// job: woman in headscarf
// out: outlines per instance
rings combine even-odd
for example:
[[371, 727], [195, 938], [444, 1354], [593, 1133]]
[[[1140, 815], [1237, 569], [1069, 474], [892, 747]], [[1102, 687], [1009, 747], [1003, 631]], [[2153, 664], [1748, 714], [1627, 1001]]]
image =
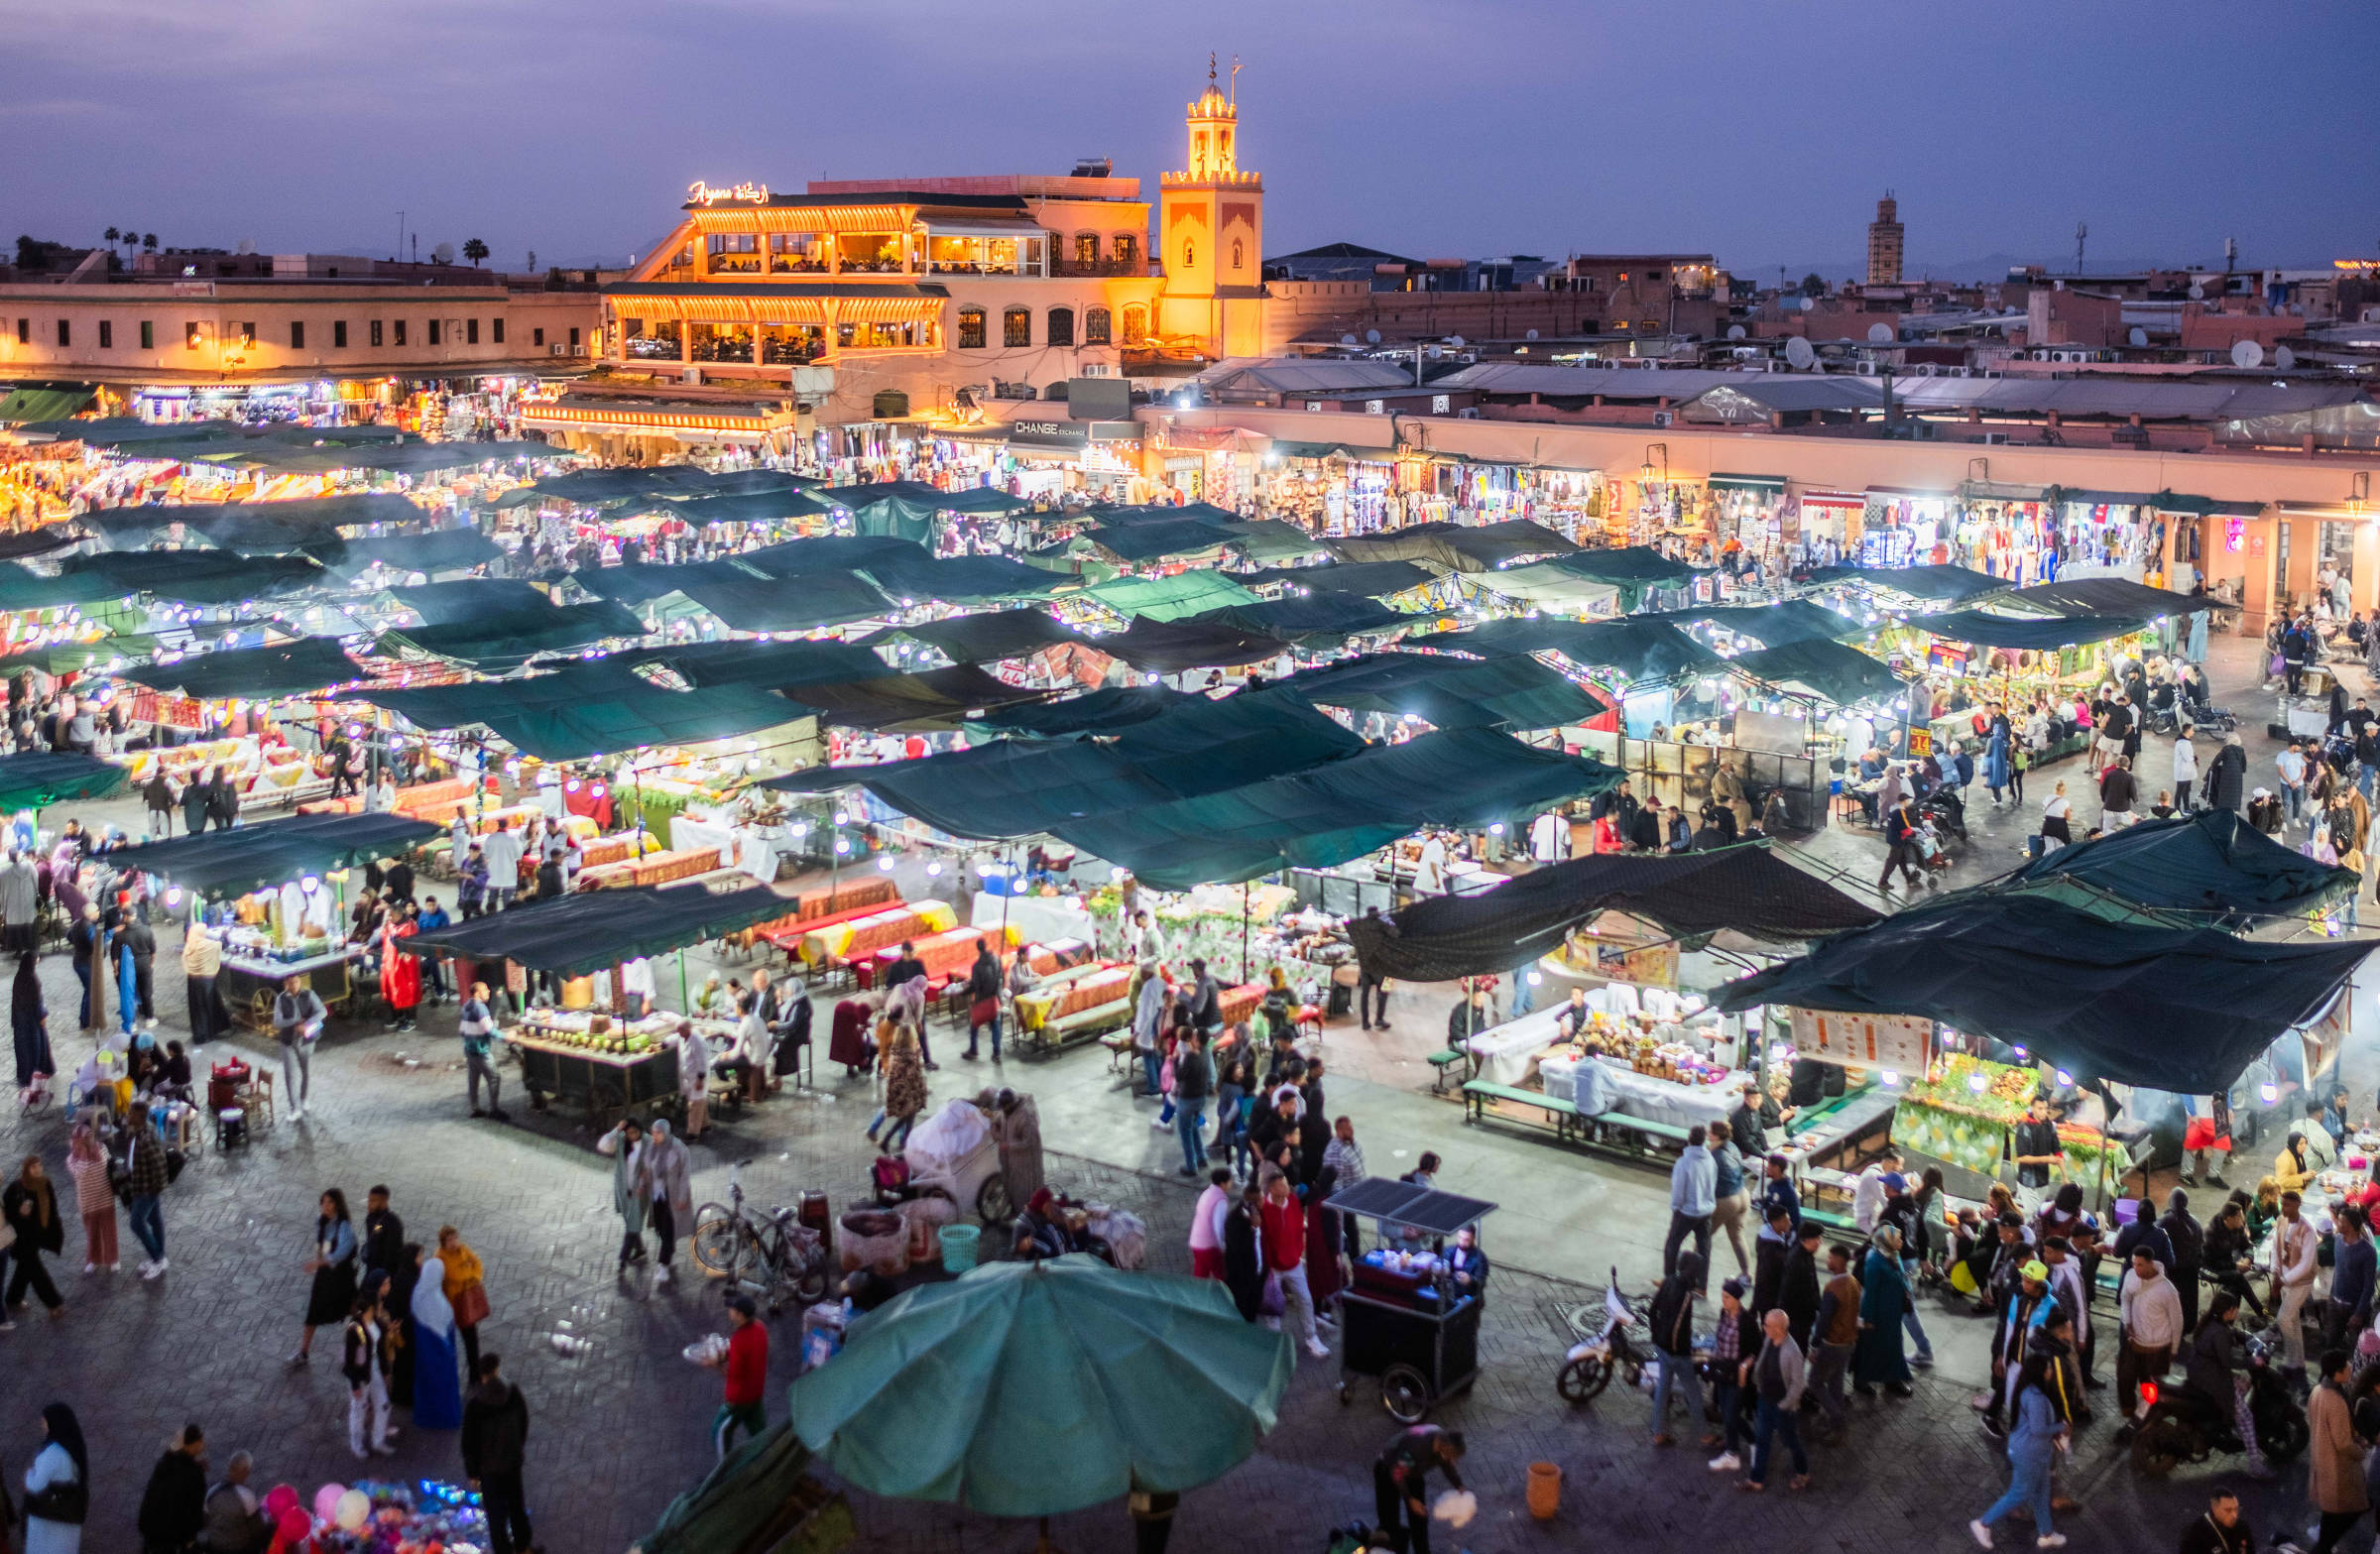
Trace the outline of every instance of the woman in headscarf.
[[89, 1504], [89, 1458], [75, 1413], [64, 1402], [54, 1402], [43, 1408], [42, 1419], [45, 1443], [25, 1475], [25, 1554], [79, 1554], [81, 1526]]
[[383, 923], [381, 978], [383, 996], [391, 1013], [390, 1029], [413, 1030], [422, 992], [421, 961], [416, 955], [401, 952], [401, 943], [418, 931], [411, 906], [395, 906], [390, 909]]
[[780, 1015], [774, 1029], [774, 1048], [772, 1065], [774, 1076], [780, 1080], [795, 1076], [798, 1066], [800, 1049], [810, 1043], [813, 1015], [805, 981], [798, 976], [789, 974], [773, 987]]
[[679, 1086], [686, 1117], [688, 1141], [699, 1139], [708, 1125], [708, 1095], [710, 1048], [702, 1033], [690, 1020], [680, 1020], [677, 1030]]
[[2302, 1193], [2315, 1177], [2315, 1167], [2309, 1158], [2306, 1135], [2303, 1128], [2292, 1128], [2281, 1151], [2276, 1155], [2274, 1170], [2271, 1179], [2282, 1192], [2298, 1191]]
[[445, 1265], [440, 1257], [430, 1256], [419, 1262], [411, 1300], [411, 1344], [414, 1351], [413, 1422], [418, 1429], [457, 1429], [462, 1421], [462, 1400], [457, 1356], [457, 1331], [453, 1310], [444, 1292]]
[[24, 1156], [19, 1176], [0, 1193], [0, 1214], [14, 1234], [12, 1269], [6, 1293], [6, 1305], [11, 1310], [20, 1305], [30, 1287], [55, 1318], [63, 1314], [62, 1301], [42, 1259], [43, 1255], [62, 1252], [63, 1229], [54, 1184], [48, 1177], [38, 1153]]
[[22, 956], [12, 988], [12, 1022], [18, 1087], [22, 1089], [32, 1085], [34, 1075], [55, 1075], [56, 1065], [46, 1027], [46, 1010], [33, 955]]
[[102, 1269], [113, 1273], [118, 1267], [116, 1200], [109, 1181], [106, 1155], [91, 1125], [79, 1122], [72, 1131], [66, 1163], [86, 1235], [86, 1275]]
[[1858, 1330], [1852, 1361], [1855, 1389], [1865, 1395], [1879, 1384], [1902, 1396], [1909, 1396], [1911, 1374], [1903, 1349], [1904, 1316], [1910, 1305], [1909, 1289], [1899, 1256], [1900, 1237], [1897, 1227], [1881, 1222], [1874, 1231], [1863, 1267]]
[[893, 1027], [885, 1059], [885, 1102], [880, 1121], [889, 1122], [880, 1141], [880, 1153], [897, 1153], [928, 1101], [928, 1090], [914, 1028], [905, 1022]]

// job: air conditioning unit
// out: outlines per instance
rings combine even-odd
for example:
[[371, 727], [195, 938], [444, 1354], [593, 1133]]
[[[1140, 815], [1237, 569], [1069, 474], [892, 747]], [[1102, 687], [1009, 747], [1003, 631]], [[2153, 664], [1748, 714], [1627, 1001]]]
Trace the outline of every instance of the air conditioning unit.
[[1674, 422], [1675, 413], [1671, 411], [1654, 411], [1651, 423], [1656, 427], [1670, 427]]
[[1467, 407], [1456, 412], [1457, 418], [1474, 419], [1483, 418], [1481, 410], [1476, 407]]
[[549, 345], [549, 354], [556, 357], [564, 355], [565, 347], [562, 343], [556, 342]]
[[2005, 431], [1985, 431], [1979, 438], [1980, 442], [1987, 445], [2006, 445], [2010, 443], [2011, 438], [2009, 433]]

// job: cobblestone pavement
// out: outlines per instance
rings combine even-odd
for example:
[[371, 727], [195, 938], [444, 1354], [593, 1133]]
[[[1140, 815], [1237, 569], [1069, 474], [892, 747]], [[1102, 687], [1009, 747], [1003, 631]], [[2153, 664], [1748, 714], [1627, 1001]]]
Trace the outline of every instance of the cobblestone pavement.
[[[191, 1417], [204, 1422], [218, 1457], [253, 1449], [263, 1482], [313, 1487], [362, 1472], [348, 1453], [334, 1334], [321, 1335], [309, 1369], [285, 1370], [302, 1315], [315, 1193], [387, 1182], [414, 1239], [454, 1223], [486, 1261], [494, 1313], [484, 1335], [533, 1403], [530, 1492], [543, 1541], [554, 1551], [621, 1551], [705, 1468], [718, 1380], [681, 1360], [681, 1347], [720, 1324], [716, 1290], [694, 1279], [661, 1289], [612, 1276], [618, 1235], [592, 1132], [568, 1115], [531, 1116], [516, 1095], [512, 1127], [467, 1119], [450, 1009], [432, 1012], [418, 1034], [335, 1026], [315, 1059], [313, 1111], [228, 1155], [201, 1153], [164, 1200], [172, 1271], [154, 1284], [124, 1273], [83, 1277], [74, 1230], [57, 1271], [68, 1303], [61, 1321], [27, 1314], [1, 1341], [0, 1470], [19, 1475], [36, 1442], [35, 1412], [54, 1396], [76, 1404], [92, 1446], [96, 1487], [90, 1549], [130, 1549], [140, 1490], [166, 1436]], [[1983, 1375], [1983, 1323], [1928, 1310], [1942, 1362], [1908, 1402], [1867, 1405], [1851, 1446], [1817, 1451], [1815, 1488], [1753, 1501], [1705, 1469], [1701, 1452], [1649, 1447], [1645, 1398], [1618, 1390], [1573, 1410], [1553, 1390], [1570, 1308], [1597, 1303], [1606, 1266], [1639, 1291], [1657, 1265], [1663, 1183], [1655, 1174], [1579, 1157], [1503, 1132], [1464, 1128], [1458, 1108], [1421, 1097], [1428, 1072], [1400, 1048], [1432, 1044], [1446, 1005], [1421, 989], [1392, 1038], [1334, 1030], [1327, 1043], [1365, 1077], [1334, 1080], [1331, 1108], [1357, 1117], [1376, 1171], [1405, 1169], [1422, 1147], [1448, 1156], [1443, 1184], [1504, 1202], [1487, 1237], [1498, 1264], [1482, 1339], [1482, 1377], [1434, 1416], [1469, 1431], [1482, 1519], [1437, 1546], [1485, 1551], [1612, 1545], [1679, 1549], [1751, 1535], [1765, 1551], [1966, 1547], [1963, 1523], [1999, 1492], [2006, 1469], [1965, 1404]], [[1362, 1377], [1342, 1407], [1335, 1363], [1301, 1363], [1274, 1435], [1225, 1481], [1185, 1497], [1174, 1546], [1319, 1550], [1328, 1526], [1369, 1513], [1368, 1462], [1394, 1429]], [[1041, 1098], [1053, 1181], [1147, 1219], [1153, 1267], [1184, 1272], [1189, 1187], [1174, 1176], [1171, 1136], [1149, 1129], [1094, 1048], [1000, 1072]], [[822, 1097], [784, 1098], [723, 1125], [696, 1148], [696, 1201], [724, 1196], [728, 1163], [753, 1158], [747, 1186], [764, 1203], [822, 1185], [841, 1206], [866, 1192], [865, 1081]], [[2103, 1420], [2081, 1441], [2068, 1481], [2085, 1506], [2067, 1527], [2077, 1548], [2167, 1549], [2216, 1468], [2149, 1485], [2107, 1447]], [[868, 1549], [1026, 1550], [1030, 1526], [854, 1494]], [[2307, 1524], [2301, 1473], [2272, 1488], [2245, 1486], [2252, 1521], [2266, 1538]], [[385, 1470], [410, 1476], [459, 1476], [451, 1435], [406, 1430]], [[59, 1059], [69, 1070], [89, 1049], [73, 1026], [71, 972], [59, 957], [44, 964]], [[1054, 1541], [1078, 1552], [1130, 1546], [1120, 1505], [1059, 1519]], [[1562, 1515], [1541, 1525], [1521, 1509], [1527, 1464], [1540, 1459], [1566, 1472]], [[56, 1109], [6, 1122], [12, 1143], [60, 1167], [66, 1129]], [[791, 1321], [777, 1325], [771, 1408], [780, 1417], [796, 1345]], [[158, 978], [166, 1035], [184, 1028], [169, 933]], [[936, 1101], [984, 1081], [954, 1058], [934, 1079]], [[1826, 851], [1872, 858], [1858, 841], [1829, 836]], [[2257, 722], [2248, 730], [2253, 764], [2269, 766]], [[587, 1340], [583, 1355], [556, 1352], [561, 1333]], [[265, 1042], [238, 1037], [251, 1061], [269, 1058]]]

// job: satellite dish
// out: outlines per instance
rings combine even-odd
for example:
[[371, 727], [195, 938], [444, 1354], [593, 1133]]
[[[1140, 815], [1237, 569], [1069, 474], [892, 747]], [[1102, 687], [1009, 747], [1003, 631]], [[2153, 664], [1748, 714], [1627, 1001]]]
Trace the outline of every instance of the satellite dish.
[[1539, 338], [1539, 331], [1533, 327], [1527, 330], [1525, 338], [1533, 341]]
[[2189, 289], [2188, 295], [2193, 300], [2203, 299], [2205, 293], [2203, 285], [2194, 282]]
[[1870, 343], [1879, 344], [1892, 342], [1896, 338], [1894, 329], [1888, 324], [1879, 322], [1870, 325], [1866, 333], [1866, 338]]
[[2147, 330], [2140, 326], [2134, 326], [2128, 332], [2128, 342], [2133, 348], [2144, 347], [2148, 344]]
[[2235, 342], [2229, 355], [2233, 366], [2252, 369], [2261, 365], [2264, 358], [2264, 348], [2256, 341], [2243, 339]]
[[2276, 349], [2274, 362], [2277, 369], [2286, 372], [2298, 365], [2296, 355], [2290, 347], [2283, 345]]
[[[1461, 350], [1467, 343], [1464, 337], [1458, 333], [1449, 337], [1448, 344], [1452, 349]], [[1535, 338], [1533, 330], [1530, 337]]]
[[1732, 340], [1739, 340], [1746, 337], [1746, 332], [1744, 326], [1740, 324], [1730, 324], [1726, 332], [1726, 338]]
[[1785, 348], [1785, 355], [1788, 362], [1795, 370], [1808, 371], [1816, 362], [1816, 352], [1806, 338], [1797, 336], [1789, 339]]
[[1800, 299], [1800, 309], [1806, 312], [1814, 310], [1816, 303], [1816, 299], [1806, 297]]
[[242, 256], [252, 255], [256, 252], [255, 241], [251, 238], [243, 237], [236, 242], [236, 253]]
[[1427, 347], [1427, 356], [1433, 360], [1442, 359], [1444, 352], [1441, 346], [1434, 344]]
[[1376, 327], [1366, 331], [1365, 337], [1366, 343], [1377, 345], [1382, 337]]
[[1342, 336], [1341, 342], [1343, 345], [1352, 347], [1360, 343], [1354, 334], [1350, 333]]

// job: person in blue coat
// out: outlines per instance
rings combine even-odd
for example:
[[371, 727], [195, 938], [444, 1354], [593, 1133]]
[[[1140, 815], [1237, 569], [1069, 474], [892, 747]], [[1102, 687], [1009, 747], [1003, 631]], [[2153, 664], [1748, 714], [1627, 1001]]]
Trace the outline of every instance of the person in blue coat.
[[1899, 1396], [1908, 1397], [1912, 1373], [1903, 1349], [1904, 1315], [1910, 1305], [1910, 1293], [1900, 1259], [1900, 1238], [1897, 1229], [1887, 1222], [1877, 1225], [1863, 1267], [1858, 1332], [1853, 1354], [1854, 1390], [1868, 1396], [1880, 1384]]
[[2021, 1375], [2006, 1449], [2013, 1470], [2008, 1490], [1967, 1528], [1981, 1548], [1993, 1547], [1992, 1526], [2020, 1506], [2030, 1506], [2038, 1546], [2055, 1547], [2065, 1540], [2056, 1536], [2052, 1524], [2052, 1467], [2069, 1434], [2048, 1393], [2050, 1368], [2058, 1362], [2050, 1353], [2038, 1351], [2026, 1360]]
[[1995, 808], [2002, 803], [2002, 789], [2011, 784], [2011, 732], [2005, 718], [1995, 719], [1985, 753], [1982, 771], [1983, 779]]

